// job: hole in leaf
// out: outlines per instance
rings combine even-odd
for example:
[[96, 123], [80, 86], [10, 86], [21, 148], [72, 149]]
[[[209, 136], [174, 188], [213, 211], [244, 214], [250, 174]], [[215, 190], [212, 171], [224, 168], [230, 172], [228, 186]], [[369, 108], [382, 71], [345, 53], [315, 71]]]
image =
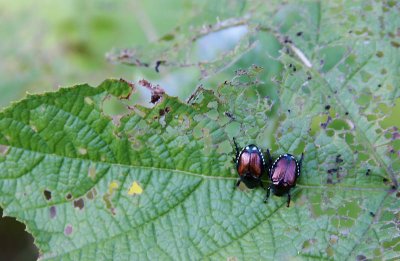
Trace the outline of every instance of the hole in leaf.
[[127, 108], [127, 107], [121, 100], [114, 96], [108, 96], [102, 103], [102, 110], [104, 114], [109, 116], [111, 117], [117, 115], [125, 114], [129, 112], [129, 111]]
[[67, 201], [68, 200], [72, 199], [72, 194], [70, 193], [69, 192], [66, 196]]
[[157, 84], [158, 85], [154, 85], [148, 81], [144, 79], [143, 79], [139, 81], [139, 85], [143, 86], [151, 92], [151, 96], [150, 103], [155, 104], [161, 101], [162, 98], [165, 92], [163, 88], [162, 88]]
[[43, 190], [45, 191], [43, 192], [46, 199], [46, 200], [50, 200], [52, 198], [51, 191], [47, 190]]
[[[225, 53], [231, 51], [238, 43], [243, 36], [245, 36], [248, 31], [247, 25], [241, 25], [213, 32], [211, 27], [207, 33], [206, 31], [206, 35], [197, 40], [197, 54], [200, 60], [214, 60], [221, 56]], [[220, 41], [220, 39], [224, 39], [224, 41]]]

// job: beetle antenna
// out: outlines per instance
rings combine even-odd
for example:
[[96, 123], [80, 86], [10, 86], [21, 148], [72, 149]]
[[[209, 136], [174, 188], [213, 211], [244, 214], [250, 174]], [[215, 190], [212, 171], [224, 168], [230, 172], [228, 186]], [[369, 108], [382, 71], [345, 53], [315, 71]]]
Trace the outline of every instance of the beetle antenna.
[[301, 158], [299, 162], [299, 167], [301, 168], [302, 167], [302, 163], [304, 156], [304, 151], [301, 156]]
[[272, 161], [272, 159], [269, 149], [267, 149], [268, 164], [269, 165], [271, 165]]

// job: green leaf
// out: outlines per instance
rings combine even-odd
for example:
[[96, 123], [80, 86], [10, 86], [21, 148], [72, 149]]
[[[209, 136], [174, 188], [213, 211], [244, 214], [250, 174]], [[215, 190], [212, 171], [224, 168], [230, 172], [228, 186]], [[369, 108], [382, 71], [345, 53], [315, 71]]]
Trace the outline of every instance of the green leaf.
[[[288, 259], [296, 256], [306, 259], [398, 259], [400, 255], [398, 185], [400, 168], [398, 134], [399, 98], [399, 15], [400, 8], [397, 3], [353, 2], [330, 1], [271, 5], [268, 9], [236, 4], [235, 10], [246, 13], [243, 20], [236, 18], [220, 21], [215, 26], [237, 27], [237, 20], [252, 29], [243, 42], [253, 43], [242, 50], [243, 41], [239, 41], [231, 55], [223, 55], [209, 64], [197, 64], [199, 69], [208, 71], [204, 86], [219, 85], [208, 90], [200, 86], [186, 104], [144, 81], [134, 84], [121, 80], [107, 80], [95, 89], [84, 84], [56, 92], [30, 96], [0, 113], [0, 202], [5, 215], [15, 216], [26, 224], [42, 254], [41, 259], [93, 260], [128, 259]], [[243, 146], [254, 142], [264, 149], [271, 148], [274, 157], [286, 152], [298, 155], [305, 151], [302, 173], [294, 190], [290, 207], [286, 209], [286, 197], [271, 196], [264, 205], [265, 190], [234, 189], [237, 176], [233, 162], [233, 136]], [[172, 37], [163, 38], [167, 48], [161, 51], [172, 55], [165, 65], [176, 66], [189, 48], [188, 43], [202, 37], [193, 37], [185, 31], [180, 36], [187, 40], [178, 49]], [[141, 86], [147, 86], [157, 103], [149, 108], [128, 102]], [[110, 99], [126, 108], [122, 115], [110, 115], [105, 108]], [[233, 74], [229, 67], [236, 68], [236, 75], [230, 80], [225, 76]], [[205, 35], [212, 34], [214, 30], [206, 30]], [[158, 56], [155, 48], [150, 55]]]

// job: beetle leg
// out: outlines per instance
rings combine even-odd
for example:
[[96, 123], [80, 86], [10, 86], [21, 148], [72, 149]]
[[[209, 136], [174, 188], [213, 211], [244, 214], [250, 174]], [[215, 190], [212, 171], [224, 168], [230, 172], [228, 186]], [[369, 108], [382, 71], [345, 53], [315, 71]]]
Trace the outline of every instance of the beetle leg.
[[260, 179], [259, 183], [260, 181], [260, 185], [265, 191], [266, 189], [264, 185]]
[[270, 195], [271, 186], [270, 185], [267, 189], [267, 193], [264, 200], [264, 203], [266, 203]]
[[299, 170], [298, 175], [299, 177], [301, 173], [302, 163], [304, 157], [304, 153], [302, 153], [301, 158], [299, 162]]
[[272, 161], [272, 159], [269, 149], [267, 149], [268, 164], [269, 165], [271, 165]]
[[235, 185], [234, 189], [235, 189], [240, 185], [241, 181], [241, 179], [238, 179]]
[[238, 157], [240, 152], [238, 146], [236, 142], [236, 140], [233, 136], [233, 141], [235, 146], [236, 152], [236, 160]]
[[289, 207], [291, 199], [290, 191], [288, 194], [287, 203], [287, 207]]

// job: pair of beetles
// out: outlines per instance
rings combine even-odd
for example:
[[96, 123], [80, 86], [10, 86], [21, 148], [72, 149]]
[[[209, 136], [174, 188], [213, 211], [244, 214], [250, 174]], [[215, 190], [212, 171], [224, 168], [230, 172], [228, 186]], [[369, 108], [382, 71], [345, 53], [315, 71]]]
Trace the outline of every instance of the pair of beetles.
[[268, 149], [267, 152], [268, 161], [266, 165], [262, 151], [255, 145], [253, 144], [248, 145], [241, 150], [240, 151], [235, 139], [233, 139], [236, 151], [236, 166], [239, 176], [236, 186], [237, 188], [242, 181], [249, 189], [259, 186], [264, 187], [261, 180], [262, 175], [268, 167], [269, 176], [271, 184], [267, 189], [267, 193], [264, 202], [266, 202], [270, 194], [270, 190], [272, 189], [273, 194], [279, 196], [288, 195], [287, 202], [287, 207], [289, 207], [291, 198], [290, 193], [290, 189], [296, 186], [296, 179], [300, 176], [302, 163], [304, 155], [304, 153], [302, 153], [300, 161], [297, 161], [293, 155], [289, 154], [281, 154], [272, 164], [272, 158]]

